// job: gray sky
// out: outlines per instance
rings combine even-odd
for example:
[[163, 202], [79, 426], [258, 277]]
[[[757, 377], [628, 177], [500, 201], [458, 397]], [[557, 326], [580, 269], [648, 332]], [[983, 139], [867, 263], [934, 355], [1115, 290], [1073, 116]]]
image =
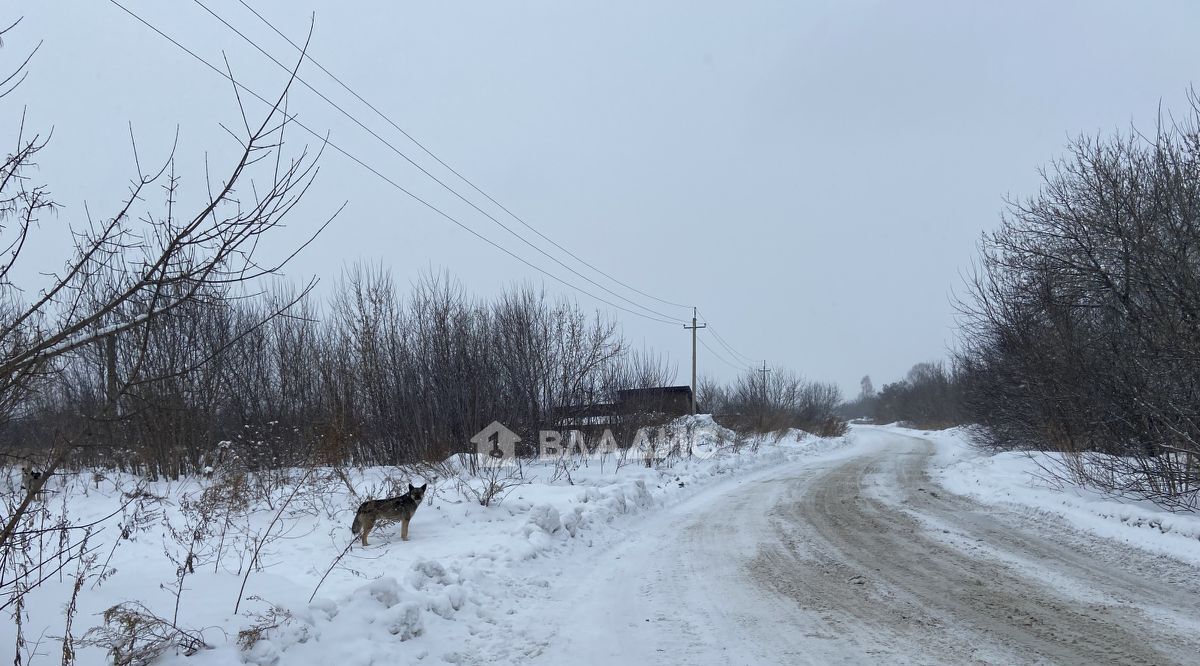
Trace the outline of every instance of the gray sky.
[[[251, 4], [295, 39], [304, 39], [311, 13], [317, 14], [311, 54], [438, 155], [544, 234], [630, 285], [672, 302], [697, 304], [718, 333], [743, 354], [838, 384], [852, 397], [866, 372], [880, 385], [898, 378], [915, 362], [942, 357], [955, 338], [951, 297], [971, 263], [979, 233], [996, 225], [1004, 196], [1035, 193], [1038, 167], [1058, 154], [1072, 135], [1152, 126], [1158, 107], [1181, 109], [1200, 60], [1200, 2], [1152, 2], [414, 2], [330, 3], [252, 0]], [[0, 124], [12, 142], [23, 106], [29, 128], [55, 131], [39, 173], [65, 207], [57, 219], [46, 220], [26, 275], [59, 267], [64, 225], [82, 222], [84, 202], [95, 216], [111, 215], [134, 171], [127, 129], [132, 122], [144, 165], [164, 158], [177, 126], [182, 136], [177, 154], [186, 200], [202, 196], [202, 160], [226, 164], [235, 147], [217, 123], [240, 123], [230, 85], [105, 0], [54, 0], [7, 8], [2, 17], [27, 17], [0, 54], [7, 64], [44, 39], [25, 85], [0, 105]], [[544, 282], [549, 293], [571, 292], [455, 227], [337, 154], [326, 154], [318, 181], [275, 249], [282, 251], [348, 199], [344, 214], [288, 271], [297, 282], [315, 274], [329, 284], [347, 261], [383, 262], [402, 285], [430, 269], [450, 271], [472, 294], [487, 297], [513, 281]], [[343, 147], [501, 244], [596, 293], [603, 293], [550, 263], [429, 180], [299, 85], [289, 108]], [[284, 74], [192, 2], [120, 1], [215, 64], [224, 50], [239, 79], [264, 94], [276, 94]], [[684, 329], [617, 313], [628, 338], [675, 358], [685, 383], [690, 340]], [[300, 75], [464, 193], [468, 190], [309, 64]], [[294, 61], [294, 52], [235, 0], [203, 1], [282, 60]], [[673, 317], [689, 313], [633, 294], [578, 266], [596, 281]], [[701, 373], [728, 380], [737, 372], [701, 348]]]

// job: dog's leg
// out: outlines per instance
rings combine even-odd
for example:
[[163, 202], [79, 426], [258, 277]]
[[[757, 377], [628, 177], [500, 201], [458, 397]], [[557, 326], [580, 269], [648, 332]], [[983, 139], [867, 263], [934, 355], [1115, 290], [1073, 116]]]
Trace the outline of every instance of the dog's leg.
[[368, 515], [363, 517], [363, 523], [361, 535], [361, 542], [363, 547], [367, 547], [368, 543], [367, 539], [369, 533], [373, 527], [375, 521], [373, 515]]
[[408, 535], [409, 519], [403, 519], [402, 524], [401, 535], [402, 541], [408, 541]]

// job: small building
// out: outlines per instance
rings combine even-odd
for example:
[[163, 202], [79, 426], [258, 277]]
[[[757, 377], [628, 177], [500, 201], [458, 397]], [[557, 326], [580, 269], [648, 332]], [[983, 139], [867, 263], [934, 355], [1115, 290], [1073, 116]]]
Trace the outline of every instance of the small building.
[[618, 405], [621, 413], [636, 413], [657, 414], [673, 417], [691, 414], [692, 396], [691, 386], [680, 386], [654, 387], [622, 390], [618, 391]]
[[607, 428], [624, 430], [631, 426], [636, 428], [656, 422], [666, 421], [691, 413], [692, 392], [690, 386], [669, 386], [619, 390], [616, 402], [565, 406], [560, 409], [556, 427], [579, 429], [589, 431]]

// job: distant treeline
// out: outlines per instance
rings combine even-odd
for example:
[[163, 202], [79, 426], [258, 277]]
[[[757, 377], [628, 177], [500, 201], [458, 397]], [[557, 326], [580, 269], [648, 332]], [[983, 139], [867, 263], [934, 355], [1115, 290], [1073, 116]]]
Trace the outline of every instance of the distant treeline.
[[731, 385], [721, 385], [711, 381], [703, 381], [698, 388], [698, 398], [704, 410], [713, 413], [722, 424], [740, 431], [764, 433], [781, 431], [790, 428], [802, 430], [821, 436], [837, 436], [843, 434], [846, 428], [845, 420], [838, 414], [838, 407], [842, 400], [840, 389], [836, 385], [806, 380], [788, 369], [776, 368], [766, 373], [756, 370], [747, 370]]
[[922, 429], [940, 429], [972, 422], [972, 417], [966, 409], [964, 378], [955, 368], [947, 369], [945, 362], [922, 362], [913, 366], [904, 379], [885, 385], [876, 393], [869, 376], [862, 379], [862, 390], [856, 399], [841, 406], [837, 412], [846, 419], [866, 418], [880, 424], [899, 423]]

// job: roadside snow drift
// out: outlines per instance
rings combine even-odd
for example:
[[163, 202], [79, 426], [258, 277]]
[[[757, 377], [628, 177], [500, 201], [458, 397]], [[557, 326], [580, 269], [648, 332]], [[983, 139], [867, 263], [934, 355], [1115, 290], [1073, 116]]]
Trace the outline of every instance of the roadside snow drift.
[[932, 472], [937, 482], [949, 491], [988, 503], [1008, 505], [1027, 512], [1033, 521], [1043, 514], [1061, 517], [1075, 527], [1152, 552], [1170, 556], [1195, 564], [1200, 564], [1200, 516], [1186, 513], [1173, 513], [1146, 501], [1117, 498], [1066, 483], [1057, 474], [1063, 469], [1056, 454], [1041, 452], [1021, 452], [987, 453], [970, 446], [968, 431], [962, 428], [939, 431], [915, 431], [902, 428], [890, 428], [896, 432], [922, 437], [935, 443], [938, 450]]
[[[65, 611], [76, 576], [84, 576], [73, 633], [79, 663], [103, 663], [112, 640], [79, 641], [86, 629], [103, 625], [102, 612], [122, 602], [138, 602], [162, 621], [169, 636], [176, 627], [202, 640], [206, 647], [188, 655], [171, 641], [158, 664], [336, 664], [520, 662], [528, 645], [543, 644], [554, 630], [551, 617], [541, 626], [513, 626], [515, 610], [546, 597], [554, 587], [560, 561], [587, 557], [624, 538], [636, 516], [680, 501], [733, 474], [845, 448], [849, 438], [819, 439], [795, 430], [779, 438], [740, 439], [705, 416], [683, 419], [693, 453], [667, 456], [648, 469], [640, 458], [578, 458], [563, 463], [526, 461], [502, 480], [503, 489], [486, 507], [477, 502], [484, 481], [466, 474], [454, 461], [421, 469], [319, 470], [279, 472], [248, 480], [221, 478], [149, 483], [116, 474], [61, 476], [45, 501], [52, 512], [63, 511], [77, 524], [112, 515], [89, 540], [91, 569], [64, 568], [27, 596], [21, 626], [26, 664], [61, 661]], [[397, 524], [376, 528], [363, 549], [347, 529], [359, 501], [401, 493], [408, 482], [430, 482], [430, 492], [410, 524], [410, 541], [401, 541]], [[18, 629], [12, 624], [0, 629], [0, 645], [14, 645]], [[140, 637], [126, 652], [149, 644]]]

